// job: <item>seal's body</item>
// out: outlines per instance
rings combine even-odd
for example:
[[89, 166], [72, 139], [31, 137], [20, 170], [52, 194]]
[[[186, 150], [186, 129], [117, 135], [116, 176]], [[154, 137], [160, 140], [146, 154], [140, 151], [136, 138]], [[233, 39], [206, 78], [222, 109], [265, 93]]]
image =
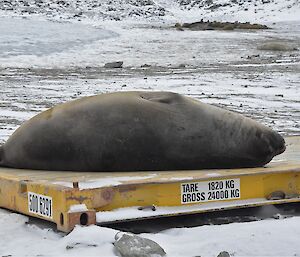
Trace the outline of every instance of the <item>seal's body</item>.
[[95, 171], [131, 171], [154, 170], [178, 170], [191, 169], [252, 167], [261, 166], [267, 163], [276, 155], [284, 151], [285, 147], [284, 139], [277, 133], [266, 127], [242, 115], [218, 108], [175, 93], [165, 92], [122, 92], [87, 97], [56, 106], [35, 116], [20, 127], [15, 132], [0, 149], [0, 166], [20, 168], [54, 170]]

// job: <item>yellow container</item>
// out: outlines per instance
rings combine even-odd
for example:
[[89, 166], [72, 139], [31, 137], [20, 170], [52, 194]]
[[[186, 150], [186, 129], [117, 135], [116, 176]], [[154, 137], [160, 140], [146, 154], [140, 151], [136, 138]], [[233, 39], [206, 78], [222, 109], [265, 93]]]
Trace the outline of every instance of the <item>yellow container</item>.
[[[277, 157], [269, 164], [264, 167], [243, 169], [175, 171], [129, 172], [68, 172], [25, 170], [18, 169], [0, 168], [0, 206], [14, 211], [56, 223], [59, 230], [67, 232], [72, 230], [76, 224], [85, 225], [135, 219], [141, 219], [165, 216], [205, 212], [223, 209], [229, 209], [300, 201], [300, 137], [286, 137], [287, 149], [285, 153]], [[147, 210], [147, 207], [154, 210]]]

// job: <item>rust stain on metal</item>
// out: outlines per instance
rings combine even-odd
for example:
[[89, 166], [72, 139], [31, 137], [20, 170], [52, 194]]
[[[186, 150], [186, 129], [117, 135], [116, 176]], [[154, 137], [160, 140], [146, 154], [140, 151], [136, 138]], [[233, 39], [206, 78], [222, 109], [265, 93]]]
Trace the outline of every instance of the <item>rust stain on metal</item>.
[[80, 197], [71, 196], [66, 198], [68, 200], [74, 200], [79, 202], [80, 203], [84, 203], [82, 202], [86, 200], [90, 198], [87, 197], [79, 196]]
[[119, 191], [120, 193], [124, 193], [132, 191], [136, 191], [137, 190], [137, 186], [129, 185], [123, 185], [119, 187]]
[[98, 192], [93, 194], [91, 198], [94, 208], [98, 208], [106, 205], [112, 202], [115, 194], [115, 192], [113, 188], [108, 188], [104, 189], [100, 190], [102, 191], [98, 191]]
[[113, 199], [115, 193], [113, 189], [111, 188], [106, 188], [108, 189], [104, 189], [101, 193], [101, 195], [102, 199], [103, 199], [107, 202], [111, 202]]
[[[68, 222], [61, 228], [63, 231], [68, 232], [72, 230], [75, 226], [76, 225], [88, 226], [89, 225], [96, 224], [96, 212], [93, 210], [88, 210], [90, 211], [80, 212], [68, 213]], [[82, 217], [82, 215], [86, 215], [86, 216], [83, 222]]]
[[25, 194], [26, 197], [27, 191], [27, 184], [28, 180], [21, 180], [19, 183], [19, 193], [23, 198]]

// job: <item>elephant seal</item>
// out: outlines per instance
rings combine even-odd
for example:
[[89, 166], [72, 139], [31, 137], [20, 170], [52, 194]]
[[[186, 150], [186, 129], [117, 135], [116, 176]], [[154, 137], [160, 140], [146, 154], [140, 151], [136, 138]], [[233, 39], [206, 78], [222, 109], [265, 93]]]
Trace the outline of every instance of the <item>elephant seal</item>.
[[285, 149], [285, 141], [280, 135], [269, 128], [241, 115], [211, 105], [205, 104], [191, 98], [170, 92], [142, 92], [124, 92], [104, 94], [88, 97], [58, 105], [37, 115], [19, 127], [1, 148], [0, 153], [0, 165], [10, 167], [31, 169], [85, 171], [119, 171], [176, 170], [214, 168], [230, 168], [253, 167], [261, 166], [267, 163], [276, 155], [282, 153]]

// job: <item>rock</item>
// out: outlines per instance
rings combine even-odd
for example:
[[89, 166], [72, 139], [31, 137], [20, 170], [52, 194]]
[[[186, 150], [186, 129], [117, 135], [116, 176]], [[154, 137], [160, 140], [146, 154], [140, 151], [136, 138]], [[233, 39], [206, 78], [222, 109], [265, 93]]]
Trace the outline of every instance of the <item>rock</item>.
[[276, 214], [274, 214], [273, 217], [275, 219], [281, 219], [279, 220], [287, 218], [289, 216], [282, 215], [278, 213]]
[[234, 28], [235, 28], [233, 24], [226, 24], [228, 25], [224, 25], [223, 30], [234, 30]]
[[275, 191], [271, 193], [267, 196], [267, 200], [280, 200], [285, 199], [285, 193], [282, 191]]
[[180, 23], [176, 23], [174, 27], [177, 29], [175, 30], [184, 31], [184, 29], [183, 29], [181, 24]]
[[103, 66], [106, 68], [122, 68], [123, 66], [123, 61], [116, 61], [118, 62], [113, 62], [107, 63]]
[[148, 64], [144, 64], [140, 66], [142, 67], [140, 68], [148, 68], [152, 66]]
[[82, 248], [91, 247], [95, 247], [99, 246], [96, 244], [92, 244], [82, 243], [76, 242], [78, 243], [71, 243], [66, 246], [66, 250], [70, 250], [76, 248]]
[[223, 251], [219, 253], [217, 257], [230, 257], [230, 255], [227, 251]]
[[116, 237], [116, 241], [114, 243], [115, 249], [119, 252], [122, 257], [148, 257], [155, 256], [159, 257], [167, 255], [166, 254], [163, 248], [161, 247], [155, 242], [149, 239], [143, 238], [136, 235], [130, 234], [126, 234], [126, 233], [119, 236], [117, 233]]
[[246, 29], [268, 29], [270, 28], [265, 25], [259, 24], [251, 24], [248, 22], [242, 23], [237, 21], [233, 23], [229, 22], [205, 21], [202, 20], [198, 22], [189, 23], [185, 23], [181, 25], [178, 23], [175, 24], [176, 29], [181, 28], [185, 28], [196, 31], [199, 30], [225, 30]]
[[296, 47], [289, 45], [283, 42], [267, 42], [257, 47], [258, 50], [273, 51], [294, 51], [299, 50]]

